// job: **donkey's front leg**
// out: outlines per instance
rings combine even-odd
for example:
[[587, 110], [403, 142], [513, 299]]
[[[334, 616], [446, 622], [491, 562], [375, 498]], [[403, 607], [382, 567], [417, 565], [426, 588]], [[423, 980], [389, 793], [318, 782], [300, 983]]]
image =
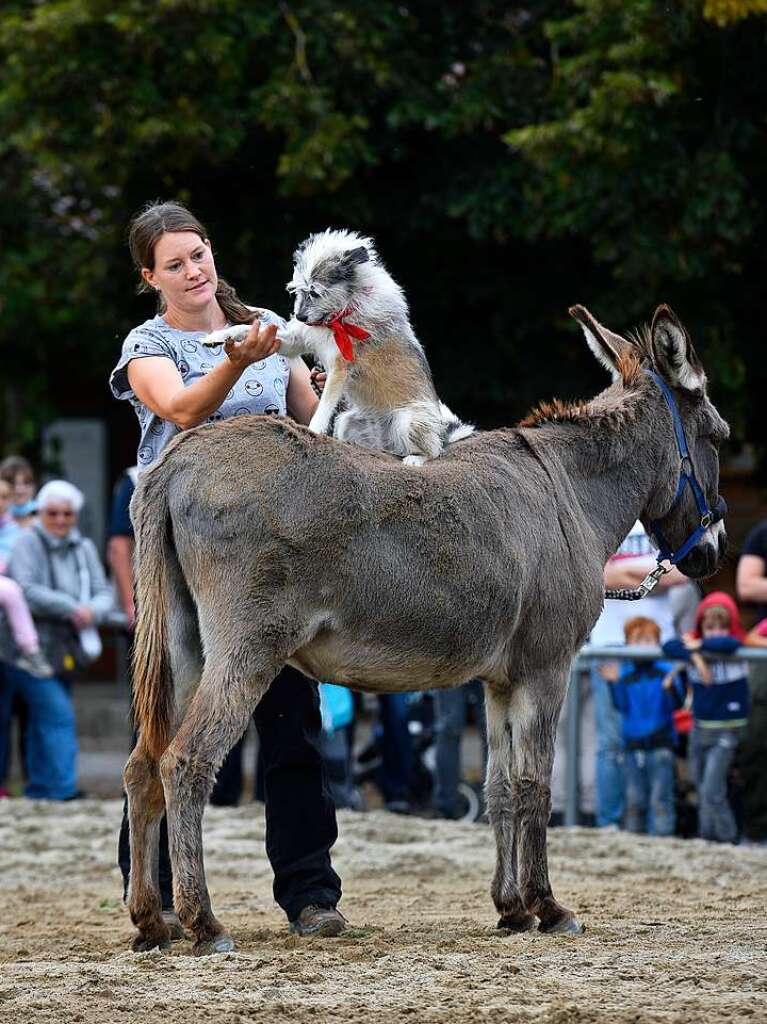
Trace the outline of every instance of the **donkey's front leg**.
[[345, 387], [348, 374], [348, 363], [340, 356], [331, 361], [327, 367], [327, 378], [323, 394], [308, 426], [313, 433], [328, 433], [333, 416], [341, 399]]
[[[159, 762], [167, 810], [169, 846], [174, 882], [174, 903], [180, 920], [196, 937], [194, 952], [203, 955], [234, 950], [234, 941], [213, 914], [205, 877], [202, 841], [202, 816], [217, 772], [226, 755], [243, 732], [255, 706], [274, 675], [273, 671], [257, 685], [252, 674], [243, 671], [243, 665], [229, 666], [216, 650], [211, 650], [200, 683], [177, 734]], [[209, 664], [224, 664], [224, 669], [212, 670]]]
[[491, 896], [500, 915], [497, 927], [514, 931], [527, 931], [535, 926], [535, 919], [528, 911], [521, 897], [517, 882], [517, 871], [515, 841], [516, 824], [511, 795], [510, 774], [511, 756], [509, 714], [511, 703], [510, 693], [493, 689], [485, 685], [488, 740], [488, 761], [485, 788], [486, 803], [489, 820], [495, 835], [497, 856], [495, 872], [491, 887]]
[[554, 744], [559, 714], [566, 690], [568, 674], [566, 670], [559, 671], [527, 681], [520, 702], [520, 713], [512, 718], [512, 793], [518, 825], [517, 847], [519, 888], [528, 912], [539, 917], [542, 932], [576, 934], [583, 931], [573, 912], [559, 904], [553, 895], [549, 879], [547, 859], [547, 827], [551, 809], [550, 783], [554, 754]]

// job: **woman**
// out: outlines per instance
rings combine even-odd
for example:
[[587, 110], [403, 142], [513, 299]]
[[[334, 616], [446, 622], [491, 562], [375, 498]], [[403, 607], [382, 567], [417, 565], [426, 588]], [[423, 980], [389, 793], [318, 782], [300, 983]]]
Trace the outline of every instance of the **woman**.
[[76, 524], [84, 499], [82, 493], [67, 481], [57, 480], [44, 484], [37, 497], [38, 519], [15, 540], [6, 571], [19, 584], [34, 619], [42, 653], [55, 673], [46, 679], [18, 667], [7, 628], [0, 638], [0, 649], [10, 696], [18, 694], [27, 707], [26, 743], [27, 797], [66, 800], [77, 796], [76, 777], [77, 746], [74, 709], [68, 687], [72, 671], [97, 657], [101, 645], [95, 628], [113, 608], [113, 596], [93, 542], [81, 536]]
[[[247, 307], [218, 275], [206, 228], [178, 203], [153, 203], [134, 218], [130, 231], [130, 252], [141, 279], [140, 290], [157, 292], [159, 314], [130, 332], [123, 345], [121, 357], [109, 381], [116, 398], [129, 400], [137, 413], [141, 432], [138, 453], [139, 473], [153, 463], [170, 439], [183, 429], [241, 414], [289, 415], [307, 424], [318, 402], [303, 360], [288, 360], [278, 354], [277, 327], [283, 322], [274, 312]], [[274, 682], [254, 713], [264, 759], [267, 851], [275, 876], [273, 895], [288, 917], [292, 931], [302, 935], [337, 935], [346, 924], [335, 907], [341, 895], [340, 880], [332, 868], [329, 851], [337, 836], [335, 812], [325, 781], [319, 746], [321, 723], [317, 687], [295, 670], [286, 666]], [[164, 915], [174, 937], [181, 934], [172, 904], [172, 886], [165, 828], [161, 830], [160, 889]], [[253, 323], [247, 338], [238, 343], [227, 342], [223, 349], [203, 349], [199, 342], [205, 334], [233, 323]], [[130, 866], [127, 815], [123, 817], [120, 841], [120, 864], [126, 885]]]

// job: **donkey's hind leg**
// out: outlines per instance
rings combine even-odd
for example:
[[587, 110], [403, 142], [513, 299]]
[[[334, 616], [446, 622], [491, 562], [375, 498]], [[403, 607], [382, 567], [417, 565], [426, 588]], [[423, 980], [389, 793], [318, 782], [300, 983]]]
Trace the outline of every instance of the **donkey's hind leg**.
[[554, 744], [559, 714], [566, 690], [568, 674], [566, 669], [555, 671], [527, 681], [525, 687], [520, 693], [512, 720], [512, 771], [511, 784], [518, 825], [518, 881], [521, 894], [528, 911], [540, 919], [539, 929], [544, 932], [577, 934], [583, 930], [573, 913], [554, 899], [549, 879], [547, 857], [547, 827], [551, 809], [550, 783], [554, 756]]
[[[254, 666], [248, 659], [249, 655], [222, 657], [214, 646], [207, 653], [202, 679], [176, 735], [159, 762], [167, 810], [169, 844], [174, 881], [174, 903], [182, 925], [192, 931], [196, 938], [194, 950], [198, 955], [234, 950], [234, 941], [213, 914], [205, 878], [202, 842], [202, 816], [217, 772], [226, 755], [243, 732], [254, 709], [276, 674], [280, 664], [272, 661], [267, 668]], [[258, 649], [256, 642], [249, 650]]]
[[497, 854], [495, 872], [491, 887], [491, 895], [500, 916], [497, 927], [517, 931], [526, 931], [535, 926], [535, 918], [528, 912], [517, 885], [516, 838], [515, 810], [513, 806], [510, 778], [511, 755], [509, 717], [512, 696], [507, 692], [501, 692], [485, 686], [488, 739], [488, 760], [485, 789], [488, 818], [494, 830]]
[[128, 901], [131, 919], [138, 929], [138, 934], [132, 944], [133, 952], [142, 952], [155, 947], [166, 948], [170, 946], [170, 936], [168, 928], [161, 916], [161, 904], [158, 883], [158, 865], [160, 824], [165, 805], [162, 785], [157, 761], [148, 754], [140, 737], [126, 764], [123, 775], [128, 805], [131, 862]]

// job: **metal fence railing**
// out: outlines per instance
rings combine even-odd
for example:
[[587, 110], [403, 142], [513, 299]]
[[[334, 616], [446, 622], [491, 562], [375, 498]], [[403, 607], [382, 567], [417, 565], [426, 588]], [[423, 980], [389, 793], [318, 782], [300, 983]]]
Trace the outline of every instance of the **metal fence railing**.
[[[565, 767], [565, 799], [564, 824], [570, 826], [578, 824], [580, 801], [580, 735], [581, 681], [583, 673], [588, 670], [590, 663], [597, 660], [608, 661], [630, 660], [634, 661], [675, 660], [665, 655], [660, 646], [618, 644], [601, 646], [585, 645], [576, 656], [572, 666], [566, 704], [567, 710], [567, 745]], [[767, 648], [749, 647], [740, 647], [731, 655], [709, 655], [705, 652], [699, 652], [708, 660], [737, 660], [751, 662], [767, 661]]]

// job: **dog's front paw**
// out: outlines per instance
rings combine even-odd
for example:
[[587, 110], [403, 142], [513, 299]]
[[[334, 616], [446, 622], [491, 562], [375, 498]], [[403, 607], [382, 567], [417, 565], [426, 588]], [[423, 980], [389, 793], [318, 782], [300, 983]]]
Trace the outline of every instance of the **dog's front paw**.
[[427, 456], [411, 454], [403, 458], [403, 465], [422, 466], [427, 460]]
[[230, 326], [211, 333], [201, 340], [201, 344], [206, 347], [213, 348], [222, 346], [227, 340], [236, 341], [240, 341], [247, 337], [250, 330], [250, 325], [245, 324], [241, 325]]

